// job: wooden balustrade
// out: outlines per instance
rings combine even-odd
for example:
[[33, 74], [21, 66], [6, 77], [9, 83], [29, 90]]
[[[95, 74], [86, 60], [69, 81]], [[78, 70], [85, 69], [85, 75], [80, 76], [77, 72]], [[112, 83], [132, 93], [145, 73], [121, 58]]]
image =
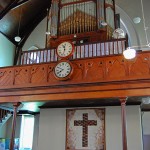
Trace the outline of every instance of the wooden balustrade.
[[[73, 56], [69, 59], [72, 60], [88, 58], [96, 57], [113, 55], [122, 54], [126, 47], [126, 39], [119, 39], [117, 40], [113, 40], [104, 42], [94, 43], [89, 43], [83, 44], [85, 43], [77, 44], [75, 46], [75, 50]], [[56, 54], [56, 48], [52, 48], [54, 49], [35, 50], [29, 51], [23, 51], [21, 57], [21, 65], [30, 64], [45, 63], [50, 62], [54, 62], [59, 60], [59, 59]]]

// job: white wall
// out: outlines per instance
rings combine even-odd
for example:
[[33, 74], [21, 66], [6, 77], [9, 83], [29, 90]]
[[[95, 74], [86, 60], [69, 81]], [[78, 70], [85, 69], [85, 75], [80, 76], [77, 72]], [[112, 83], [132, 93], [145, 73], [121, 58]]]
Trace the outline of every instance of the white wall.
[[143, 132], [144, 146], [144, 150], [150, 150], [150, 112], [149, 111], [147, 112], [142, 112], [142, 118]]
[[[54, 150], [65, 150], [66, 127], [66, 109], [62, 108], [63, 109], [42, 109], [40, 112], [39, 130], [38, 145], [38, 149], [36, 150], [42, 150], [40, 149], [49, 150], [47, 149]], [[122, 143], [121, 116], [121, 112], [120, 107], [106, 107], [106, 121], [105, 119], [106, 127], [106, 149], [109, 150], [122, 150]], [[141, 120], [140, 107], [138, 106], [128, 106], [127, 109], [127, 124], [128, 132], [127, 130], [128, 146], [128, 150], [142, 150], [143, 148], [142, 139], [141, 124]]]
[[40, 115], [39, 114], [34, 116], [35, 120], [34, 124], [34, 128], [33, 141], [33, 145], [32, 148], [33, 146], [32, 150], [37, 150], [38, 148], [38, 143], [39, 129], [39, 119]]
[[1, 126], [0, 127], [0, 138], [5, 138], [6, 132], [6, 125], [5, 124]]
[[15, 45], [10, 42], [7, 38], [0, 33], [0, 67], [11, 66], [13, 65], [14, 61], [15, 47]]
[[25, 51], [29, 49], [30, 47], [35, 46], [39, 48], [45, 48], [45, 41], [46, 33], [45, 35], [46, 29], [46, 18], [42, 20], [35, 29], [34, 29], [25, 43], [22, 49], [24, 50], [22, 51]]
[[146, 135], [150, 135], [150, 112], [143, 112], [142, 116], [143, 130], [143, 134]]

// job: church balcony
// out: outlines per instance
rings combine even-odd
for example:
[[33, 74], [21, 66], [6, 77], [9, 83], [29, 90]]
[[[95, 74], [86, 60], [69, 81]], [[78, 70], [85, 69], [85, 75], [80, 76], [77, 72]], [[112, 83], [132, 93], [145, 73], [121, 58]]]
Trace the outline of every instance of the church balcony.
[[[40, 101], [69, 100], [92, 99], [108, 98], [140, 96], [150, 96], [150, 52], [139, 52], [135, 59], [129, 60], [124, 59], [122, 54], [105, 56], [105, 57], [100, 56], [92, 57], [88, 57], [80, 59], [71, 59], [70, 61], [73, 67], [73, 71], [72, 75], [69, 80], [62, 81], [57, 79], [54, 74], [54, 68], [59, 61], [43, 62], [42, 64], [41, 60], [46, 60], [43, 58], [39, 59], [39, 64], [23, 64], [25, 65], [6, 67], [0, 68], [0, 102], [33, 101]], [[22, 62], [28, 62], [27, 60]]]

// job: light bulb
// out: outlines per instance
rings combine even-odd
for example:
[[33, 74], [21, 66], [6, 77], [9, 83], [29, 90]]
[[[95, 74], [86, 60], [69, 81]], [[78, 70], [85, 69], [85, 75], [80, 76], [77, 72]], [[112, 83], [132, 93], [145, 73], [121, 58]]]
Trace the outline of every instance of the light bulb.
[[78, 35], [74, 34], [74, 38], [78, 37], [76, 36]]
[[50, 31], [48, 31], [47, 30], [46, 35], [50, 35]]
[[133, 20], [134, 23], [136, 24], [140, 23], [141, 19], [140, 17], [135, 17]]
[[17, 36], [14, 38], [16, 42], [20, 42], [21, 41], [21, 37]]
[[150, 43], [148, 43], [147, 46], [150, 47]]
[[123, 51], [123, 54], [126, 59], [131, 59], [135, 58], [136, 54], [136, 50], [134, 49], [133, 49], [128, 48], [128, 49]]
[[104, 22], [101, 22], [102, 27], [103, 26], [107, 26], [107, 23], [103, 21]]

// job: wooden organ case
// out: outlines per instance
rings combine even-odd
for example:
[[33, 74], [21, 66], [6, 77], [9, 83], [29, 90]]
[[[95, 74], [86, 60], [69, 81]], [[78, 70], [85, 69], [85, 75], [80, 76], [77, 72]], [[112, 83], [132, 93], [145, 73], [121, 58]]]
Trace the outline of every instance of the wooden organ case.
[[[70, 41], [74, 41], [77, 43], [84, 42], [96, 42], [108, 40], [112, 38], [112, 34], [115, 29], [115, 4], [114, 0], [58, 0], [53, 0], [52, 3], [50, 11], [49, 20], [49, 26], [50, 34], [48, 37], [47, 45], [51, 48], [57, 47], [57, 45], [61, 42], [69, 40]], [[104, 24], [107, 23], [107, 25]]]

